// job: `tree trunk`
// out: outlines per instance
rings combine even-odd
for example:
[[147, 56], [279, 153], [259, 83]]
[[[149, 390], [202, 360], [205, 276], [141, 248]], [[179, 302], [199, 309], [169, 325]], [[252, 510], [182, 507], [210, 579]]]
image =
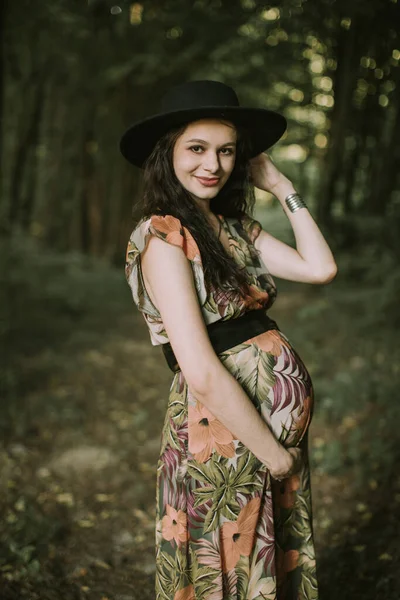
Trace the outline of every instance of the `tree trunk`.
[[[4, 114], [4, 96], [5, 74], [5, 68], [4, 49], [3, 45], [5, 30], [6, 6], [6, 0], [0, 3], [0, 40], [3, 40], [0, 44], [0, 168], [3, 173], [5, 172], [2, 167], [3, 163], [3, 148], [4, 136], [3, 126]], [[2, 190], [0, 190], [0, 195], [2, 198]], [[2, 203], [0, 200], [0, 207]]]
[[377, 167], [374, 171], [374, 176], [372, 189], [368, 204], [369, 210], [371, 214], [383, 215], [386, 211], [386, 208], [389, 203], [391, 194], [395, 190], [397, 172], [396, 167], [400, 162], [400, 154], [398, 141], [400, 137], [400, 103], [396, 97], [394, 103], [397, 99], [397, 104], [389, 138], [384, 147], [380, 148], [377, 158]]
[[356, 177], [357, 160], [360, 149], [359, 141], [356, 141], [355, 146], [351, 150], [346, 153], [343, 169], [344, 186], [343, 193], [343, 198], [342, 202], [344, 215], [349, 215], [355, 212], [355, 208], [353, 204], [353, 196], [352, 194]]
[[[12, 227], [18, 223], [24, 226], [22, 188], [30, 155], [36, 146], [37, 138], [39, 129], [38, 125], [40, 120], [41, 104], [43, 100], [43, 83], [40, 79], [34, 91], [33, 106], [29, 124], [25, 133], [20, 139], [16, 154], [15, 166], [12, 178], [11, 187], [11, 201], [9, 211], [9, 221]], [[32, 74], [31, 79], [32, 83], [37, 77]]]
[[27, 165], [26, 174], [26, 194], [21, 209], [21, 213], [20, 222], [24, 230], [28, 231], [31, 224], [36, 195], [36, 183], [38, 175], [37, 168], [38, 162], [38, 158], [37, 154], [43, 110], [44, 93], [45, 85], [43, 81], [39, 79], [32, 120], [30, 134], [27, 140], [27, 144], [29, 144], [30, 155], [30, 159]]
[[352, 23], [348, 31], [341, 27], [337, 40], [337, 67], [334, 79], [335, 102], [331, 117], [332, 124], [330, 134], [330, 142], [328, 150], [325, 156], [326, 174], [321, 184], [318, 208], [318, 223], [328, 224], [331, 218], [332, 207], [335, 197], [336, 186], [340, 175], [340, 168], [345, 138], [348, 113], [352, 98], [354, 76], [358, 64], [356, 29], [356, 25]]

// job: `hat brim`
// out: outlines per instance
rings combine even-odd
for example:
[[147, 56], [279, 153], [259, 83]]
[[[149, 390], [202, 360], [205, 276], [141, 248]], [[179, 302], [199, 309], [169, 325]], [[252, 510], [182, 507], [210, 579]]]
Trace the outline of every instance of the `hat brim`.
[[171, 129], [180, 125], [204, 118], [224, 118], [247, 129], [251, 142], [251, 158], [265, 151], [276, 143], [286, 131], [287, 122], [284, 116], [276, 112], [267, 109], [257, 108], [210, 106], [169, 112], [148, 117], [134, 124], [125, 131], [120, 141], [120, 150], [123, 156], [133, 165], [143, 168], [144, 163], [152, 151], [157, 140]]

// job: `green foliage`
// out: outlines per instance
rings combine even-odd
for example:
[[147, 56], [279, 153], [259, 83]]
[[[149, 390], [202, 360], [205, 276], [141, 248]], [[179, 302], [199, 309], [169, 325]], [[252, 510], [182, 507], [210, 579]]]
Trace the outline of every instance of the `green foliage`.
[[[130, 122], [155, 110], [161, 94], [171, 85], [187, 79], [206, 78], [221, 80], [235, 87], [242, 102], [283, 112], [289, 121], [287, 135], [271, 152], [284, 172], [293, 180], [315, 208], [319, 223], [333, 227], [329, 220], [342, 214], [346, 220], [335, 234], [347, 244], [353, 230], [349, 221], [359, 214], [384, 215], [398, 193], [397, 164], [399, 157], [399, 34], [394, 24], [399, 21], [400, 2], [353, 0], [345, 6], [337, 0], [322, 0], [318, 3], [284, 0], [271, 7], [260, 0], [233, 2], [227, 0], [184, 2], [180, 0], [112, 3], [101, 0], [86, 2], [41, 2], [34, 12], [27, 0], [3, 5], [5, 42], [9, 49], [4, 58], [3, 173], [0, 207], [0, 226], [14, 231], [17, 227], [59, 249], [83, 248], [85, 252], [111, 257], [119, 256], [128, 234], [127, 222], [138, 187], [138, 173], [128, 169], [118, 151], [119, 136]], [[399, 246], [394, 225], [388, 236]]]
[[7, 581], [20, 581], [28, 578], [32, 578], [39, 582], [44, 580], [41, 571], [41, 561], [47, 559], [49, 546], [62, 531], [63, 525], [54, 515], [50, 517], [43, 514], [39, 506], [31, 497], [14, 494], [8, 496], [9, 503], [6, 508], [3, 504], [2, 511], [3, 516], [0, 526], [0, 572]]
[[124, 278], [123, 267], [119, 270], [113, 269], [106, 263], [76, 252], [65, 254], [43, 247], [32, 238], [15, 235], [10, 239], [1, 240], [0, 251], [3, 261], [0, 285], [3, 291], [2, 300], [2, 313], [7, 317], [2, 323], [2, 334], [12, 340], [12, 347], [20, 353], [24, 351], [35, 352], [48, 344], [52, 346], [67, 340], [72, 333], [77, 333], [77, 329], [85, 318], [93, 319], [104, 318], [104, 310], [107, 306], [111, 314], [118, 315], [118, 309], [128, 305], [129, 295]]
[[[334, 283], [318, 290], [317, 298], [299, 311], [292, 338], [302, 349], [302, 354], [310, 368], [316, 393], [315, 429], [324, 428], [326, 437], [319, 440], [312, 453], [314, 467], [331, 474], [339, 474], [350, 468], [359, 483], [365, 482], [373, 473], [379, 472], [381, 477], [388, 475], [399, 455], [398, 444], [398, 425], [400, 418], [400, 405], [397, 401], [400, 378], [400, 350], [398, 342], [400, 269], [391, 251], [382, 249], [371, 243], [364, 253], [355, 251], [337, 257], [339, 271]], [[318, 323], [323, 323], [323, 328], [318, 327]]]
[[[66, 254], [58, 253], [42, 247], [33, 239], [15, 235], [10, 239], [1, 239], [0, 252], [3, 267], [0, 272], [0, 285], [2, 292], [0, 310], [2, 316], [1, 321], [0, 341], [3, 358], [0, 373], [0, 386], [3, 398], [8, 399], [0, 406], [0, 430], [3, 435], [12, 427], [21, 437], [29, 430], [30, 411], [24, 404], [23, 396], [36, 385], [43, 385], [43, 377], [48, 377], [52, 370], [62, 368], [62, 359], [58, 353], [59, 349], [73, 341], [76, 346], [88, 344], [90, 329], [112, 327], [122, 311], [132, 307], [129, 290], [124, 278], [123, 267], [116, 269], [103, 262], [75, 252]], [[42, 353], [48, 357], [44, 361], [46, 372], [34, 372], [24, 365]], [[48, 403], [49, 399], [43, 396], [43, 404]], [[29, 372], [29, 380], [24, 379]]]

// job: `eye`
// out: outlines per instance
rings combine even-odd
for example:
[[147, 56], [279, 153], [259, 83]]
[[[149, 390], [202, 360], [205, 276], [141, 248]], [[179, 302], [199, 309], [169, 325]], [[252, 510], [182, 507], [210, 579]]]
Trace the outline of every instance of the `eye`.
[[222, 148], [221, 151], [223, 153], [226, 155], [232, 155], [234, 153], [233, 149], [229, 148]]
[[203, 147], [199, 145], [195, 145], [197, 146], [192, 146], [188, 149], [192, 150], [195, 153], [201, 153], [197, 151], [198, 149], [203, 150]]

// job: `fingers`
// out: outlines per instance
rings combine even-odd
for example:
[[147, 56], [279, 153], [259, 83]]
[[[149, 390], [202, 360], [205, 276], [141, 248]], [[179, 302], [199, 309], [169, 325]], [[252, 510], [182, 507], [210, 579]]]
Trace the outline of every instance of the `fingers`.
[[279, 482], [293, 475], [298, 473], [301, 469], [302, 465], [302, 450], [297, 447], [291, 447], [286, 449], [291, 458], [289, 467], [286, 471], [281, 469], [281, 470], [278, 469], [275, 473], [270, 468], [270, 476], [275, 480]]
[[300, 471], [302, 464], [302, 452], [300, 448], [289, 448], [288, 450], [291, 455], [293, 458], [293, 464], [290, 475], [296, 474]]

